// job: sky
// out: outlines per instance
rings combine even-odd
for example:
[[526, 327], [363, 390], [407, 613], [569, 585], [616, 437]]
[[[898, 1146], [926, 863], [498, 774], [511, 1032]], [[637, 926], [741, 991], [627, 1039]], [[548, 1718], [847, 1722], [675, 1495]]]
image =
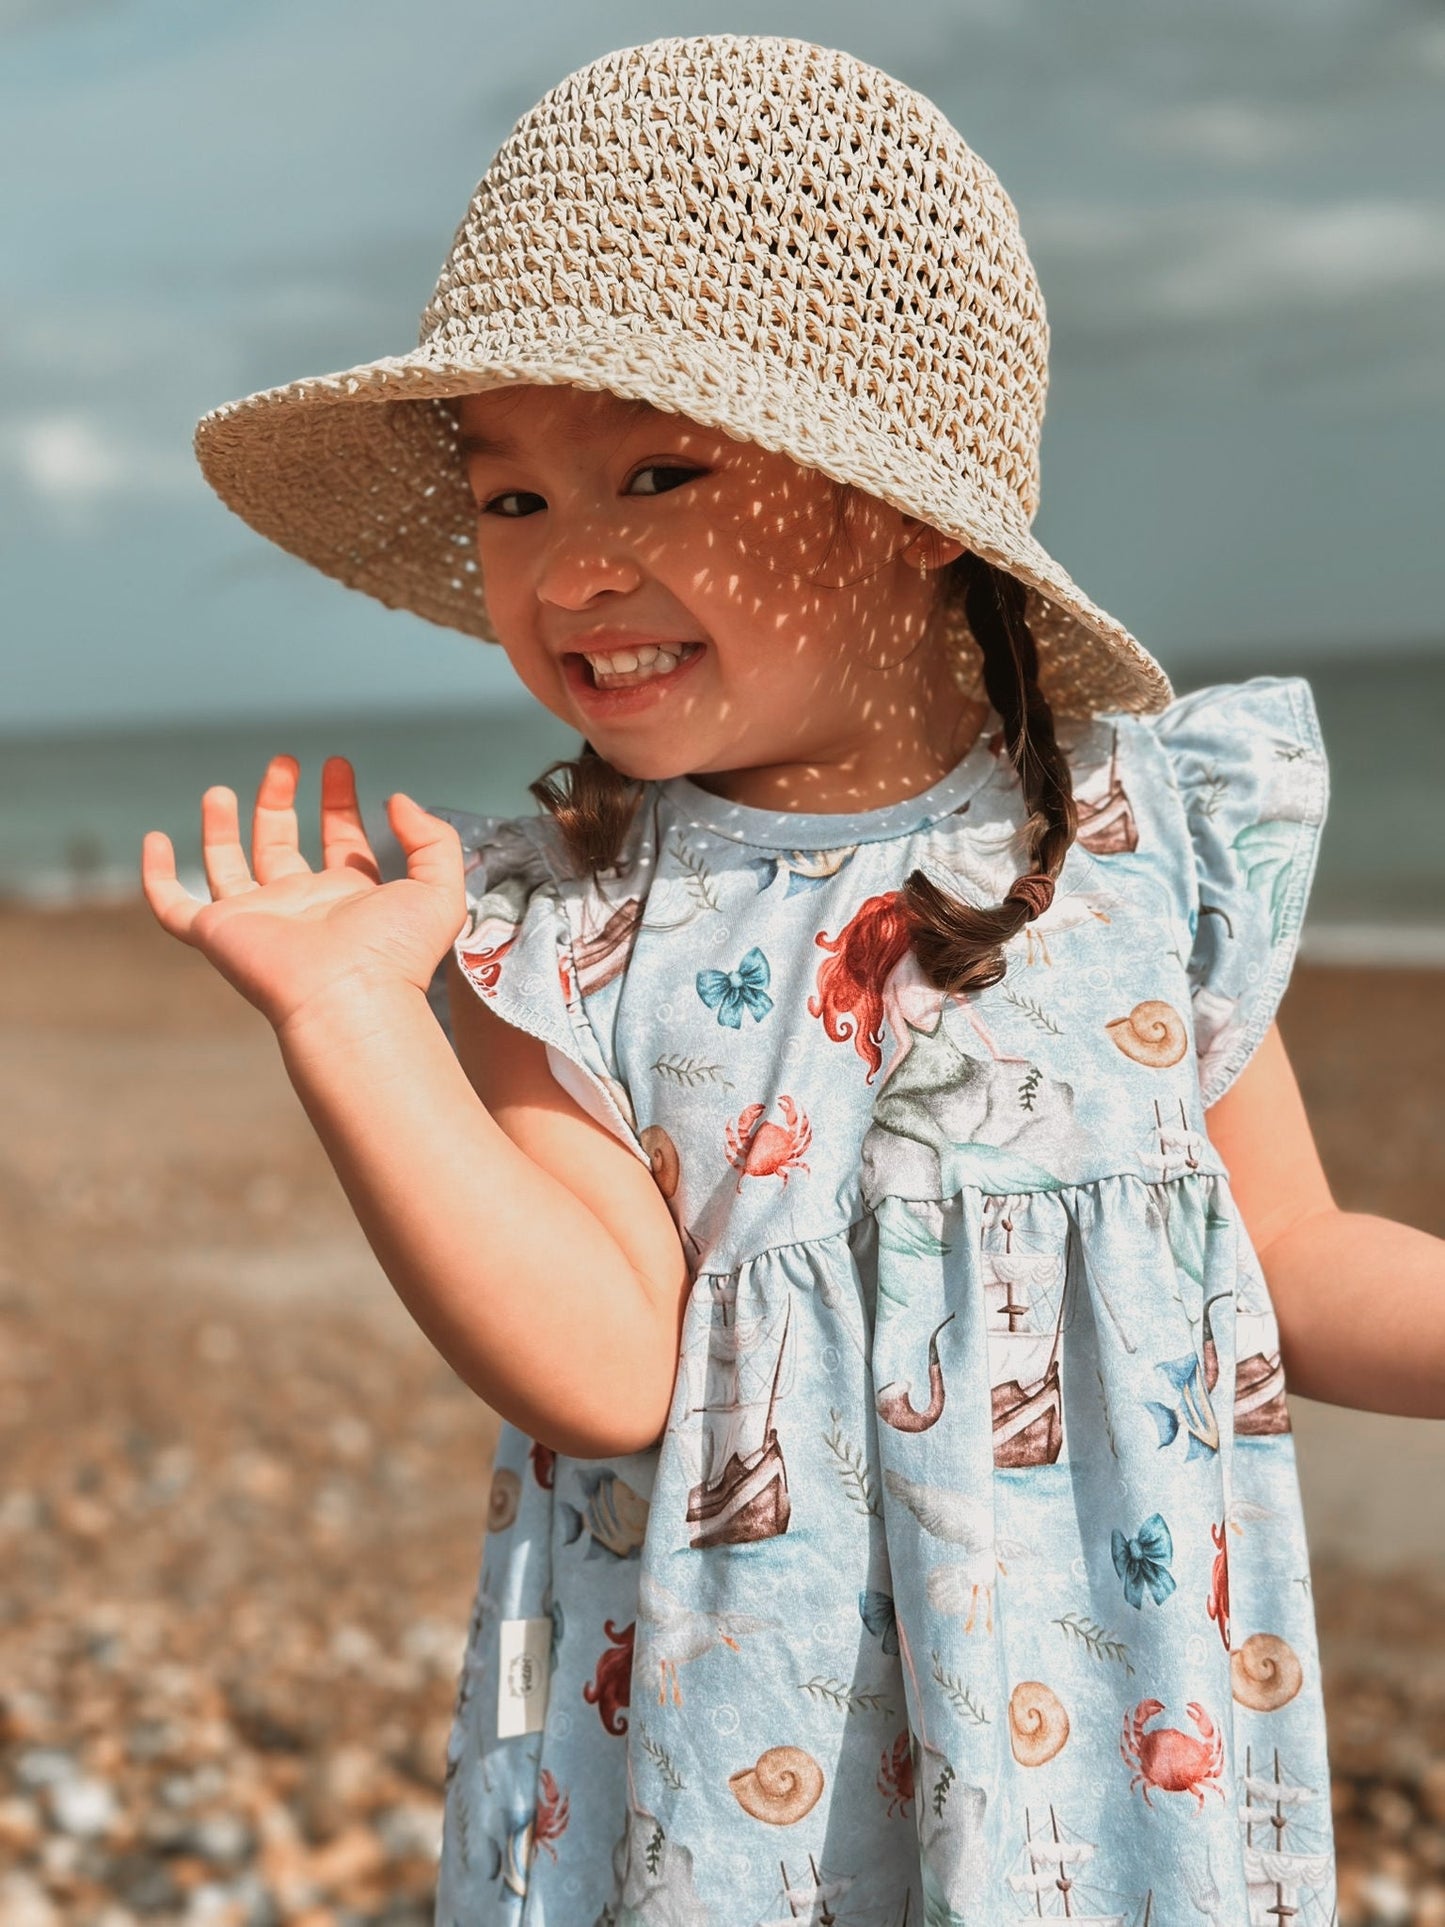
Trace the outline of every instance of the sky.
[[1198, 673], [1215, 651], [1283, 674], [1325, 651], [1445, 647], [1441, 450], [1445, 445], [1445, 113], [1445, 4], [1431, 0], [912, 0], [905, 9], [834, 0], [748, 5], [669, 0], [495, 4], [493, 0], [226, 0], [0, 0], [0, 179], [24, 185], [0, 207], [0, 732], [58, 730], [188, 718], [397, 711], [525, 699], [499, 650], [372, 603], [282, 553], [221, 507], [190, 453], [195, 419], [227, 398], [406, 350], [474, 184], [517, 119], [562, 76], [606, 51], [674, 33], [781, 32], [844, 48], [930, 95], [999, 176], [1016, 205], [1047, 303], [1053, 348], [1036, 533], [1082, 586], [1176, 673]]

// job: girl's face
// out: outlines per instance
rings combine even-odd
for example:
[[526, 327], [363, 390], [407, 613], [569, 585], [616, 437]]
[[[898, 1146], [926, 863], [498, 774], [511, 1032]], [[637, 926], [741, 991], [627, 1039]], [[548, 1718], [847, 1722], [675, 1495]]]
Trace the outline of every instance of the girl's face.
[[[965, 703], [929, 620], [937, 596], [934, 569], [958, 556], [962, 547], [876, 499], [855, 492], [839, 538], [832, 481], [782, 456], [642, 403], [569, 386], [525, 386], [461, 397], [459, 415], [466, 471], [477, 506], [477, 551], [494, 630], [520, 680], [545, 707], [583, 734], [600, 754], [630, 778], [659, 780], [685, 773], [729, 799], [773, 808], [860, 809], [918, 792], [954, 766], [983, 718], [980, 705]], [[683, 650], [676, 667], [641, 681], [634, 670], [598, 677], [587, 657], [653, 645]]]

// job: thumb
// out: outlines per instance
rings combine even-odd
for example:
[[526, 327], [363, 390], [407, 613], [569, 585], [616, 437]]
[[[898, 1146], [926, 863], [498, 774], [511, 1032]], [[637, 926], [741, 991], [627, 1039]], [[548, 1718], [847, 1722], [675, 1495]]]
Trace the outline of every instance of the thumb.
[[464, 861], [460, 838], [453, 826], [430, 814], [405, 793], [398, 791], [387, 798], [388, 816], [399, 843], [406, 855], [408, 877], [462, 900], [464, 896]]

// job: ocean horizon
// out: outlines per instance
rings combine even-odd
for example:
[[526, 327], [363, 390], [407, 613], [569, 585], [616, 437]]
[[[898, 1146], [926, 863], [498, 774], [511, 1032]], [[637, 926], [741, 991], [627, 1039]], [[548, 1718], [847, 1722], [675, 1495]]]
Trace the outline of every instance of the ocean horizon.
[[[0, 902], [38, 906], [112, 903], [139, 896], [139, 854], [144, 832], [163, 828], [175, 844], [179, 875], [197, 895], [207, 895], [200, 863], [199, 798], [208, 785], [226, 782], [238, 793], [244, 824], [269, 755], [285, 751], [300, 759], [302, 846], [318, 862], [317, 808], [321, 762], [328, 753], [346, 754], [356, 769], [364, 821], [374, 842], [389, 839], [383, 798], [400, 788], [422, 803], [487, 814], [519, 814], [534, 807], [527, 787], [551, 761], [576, 753], [581, 737], [527, 699], [468, 711], [456, 707], [382, 715], [281, 715], [0, 736]], [[1349, 662], [1333, 657], [1279, 666], [1231, 662], [1175, 678], [1178, 693], [1259, 673], [1301, 675], [1312, 685], [1330, 766], [1331, 800], [1300, 953], [1319, 962], [1445, 965], [1445, 846], [1438, 832], [1443, 813], [1438, 728], [1445, 715], [1445, 655], [1411, 651]]]

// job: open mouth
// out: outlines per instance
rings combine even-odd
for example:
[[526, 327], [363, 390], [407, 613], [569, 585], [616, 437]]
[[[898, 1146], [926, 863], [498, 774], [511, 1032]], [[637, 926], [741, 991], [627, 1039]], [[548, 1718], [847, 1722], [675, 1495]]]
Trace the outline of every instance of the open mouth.
[[580, 652], [568, 652], [562, 659], [565, 680], [577, 699], [593, 712], [621, 715], [664, 698], [670, 689], [688, 676], [706, 651], [706, 644], [694, 641], [642, 646], [628, 651], [596, 652], [596, 660]]

